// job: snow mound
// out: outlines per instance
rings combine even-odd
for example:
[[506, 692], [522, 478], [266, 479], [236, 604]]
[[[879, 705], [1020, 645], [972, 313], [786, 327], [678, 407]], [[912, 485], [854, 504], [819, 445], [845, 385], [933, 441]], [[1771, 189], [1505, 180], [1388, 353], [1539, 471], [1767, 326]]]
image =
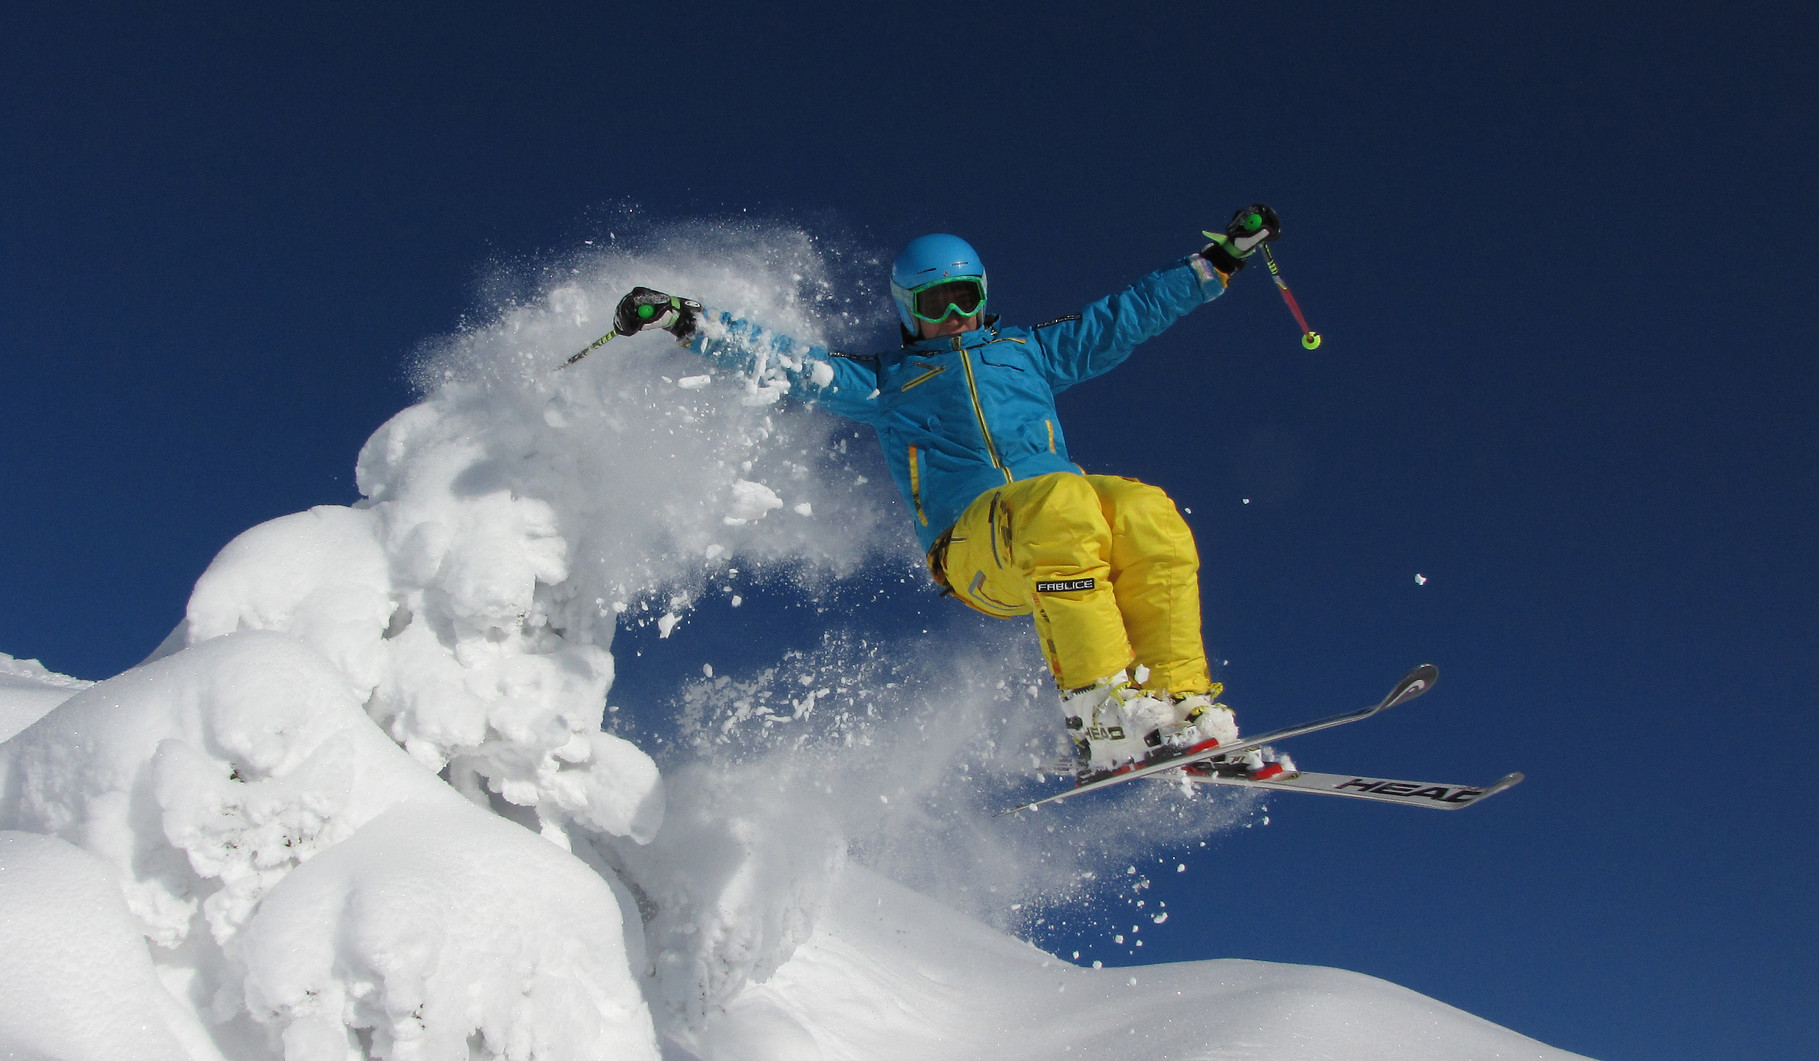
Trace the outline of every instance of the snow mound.
[[115, 879], [101, 860], [58, 838], [19, 832], [0, 832], [0, 977], [0, 1056], [27, 1058], [103, 1058], [127, 1056], [120, 1047], [130, 1043], [130, 1056], [148, 1061], [181, 1061], [220, 1058], [201, 1026], [162, 986], [146, 950], [140, 930], [123, 901]]
[[1347, 1061], [1485, 1061], [1570, 1061], [1580, 1055], [1562, 1052], [1382, 980], [1338, 970], [1240, 960], [1221, 960], [1106, 970], [1079, 969], [855, 866], [844, 873], [814, 935], [766, 982], [749, 989], [689, 1040], [698, 1056], [751, 1061], [920, 1061], [924, 1058], [1028, 1059], [1130, 1057], [1246, 1061], [1269, 1057], [1329, 1058]]
[[392, 1058], [511, 1057], [566, 1059], [658, 1056], [653, 1029], [630, 970], [615, 898], [605, 882], [587, 867], [511, 824], [452, 799], [401, 803], [287, 877], [266, 898], [234, 947], [245, 969], [245, 1008], [261, 1023], [280, 1029], [284, 1058], [343, 1058], [355, 1047], [365, 1056]]
[[379, 1058], [448, 1056], [444, 1041], [505, 1046], [561, 1034], [559, 1057], [642, 1044], [655, 1057], [654, 1032], [630, 975], [621, 919], [610, 887], [553, 845], [472, 805], [374, 727], [345, 675], [306, 643], [278, 633], [245, 632], [215, 638], [87, 689], [0, 748], [0, 823], [82, 847], [110, 870], [136, 935], [152, 944], [160, 975], [200, 1017], [226, 1054], [258, 1056], [341, 1057], [364, 1040]]

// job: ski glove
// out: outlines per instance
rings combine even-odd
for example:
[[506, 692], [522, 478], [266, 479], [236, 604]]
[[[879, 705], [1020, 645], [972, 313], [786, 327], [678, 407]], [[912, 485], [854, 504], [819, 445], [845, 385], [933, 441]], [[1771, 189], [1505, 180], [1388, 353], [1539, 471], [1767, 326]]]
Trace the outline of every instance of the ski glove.
[[1278, 239], [1281, 230], [1280, 221], [1274, 210], [1261, 202], [1237, 210], [1223, 233], [1203, 232], [1211, 241], [1199, 254], [1221, 272], [1229, 276], [1239, 271], [1243, 266], [1245, 259], [1263, 244]]
[[635, 288], [621, 299], [614, 314], [614, 329], [617, 334], [630, 335], [647, 328], [653, 327], [668, 331], [678, 339], [685, 341], [694, 333], [702, 304], [693, 300], [671, 295], [640, 286]]

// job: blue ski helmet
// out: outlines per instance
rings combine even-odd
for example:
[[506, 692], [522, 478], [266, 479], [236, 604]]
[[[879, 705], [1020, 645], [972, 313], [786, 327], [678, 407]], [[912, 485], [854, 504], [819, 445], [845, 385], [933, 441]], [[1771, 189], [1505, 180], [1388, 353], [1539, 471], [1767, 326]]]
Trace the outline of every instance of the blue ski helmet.
[[917, 334], [917, 316], [932, 320], [942, 319], [940, 315], [917, 314], [916, 295], [945, 281], [958, 280], [976, 281], [978, 298], [969, 311], [965, 304], [946, 306], [969, 316], [983, 307], [986, 290], [986, 273], [977, 253], [966, 241], [949, 234], [928, 234], [912, 240], [894, 261], [891, 274], [891, 293], [904, 329], [912, 335]]

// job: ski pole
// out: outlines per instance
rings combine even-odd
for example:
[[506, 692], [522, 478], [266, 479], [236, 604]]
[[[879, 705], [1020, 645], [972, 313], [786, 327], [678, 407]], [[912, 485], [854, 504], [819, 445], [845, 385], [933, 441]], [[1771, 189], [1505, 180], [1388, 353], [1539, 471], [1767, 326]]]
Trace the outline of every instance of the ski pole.
[[1261, 248], [1273, 280], [1288, 307], [1304, 332], [1300, 342], [1306, 350], [1313, 350], [1321, 345], [1322, 337], [1308, 326], [1304, 316], [1289, 288], [1282, 276], [1268, 244], [1264, 243]]
[[617, 336], [616, 330], [609, 330], [608, 332], [596, 340], [586, 348], [568, 358], [562, 365], [558, 366], [558, 370], [564, 369], [576, 363]]

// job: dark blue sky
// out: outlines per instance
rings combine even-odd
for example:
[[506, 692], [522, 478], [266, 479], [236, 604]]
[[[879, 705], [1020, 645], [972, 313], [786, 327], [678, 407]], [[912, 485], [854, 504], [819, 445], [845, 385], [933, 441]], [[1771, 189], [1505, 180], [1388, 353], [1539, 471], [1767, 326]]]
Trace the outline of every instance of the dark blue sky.
[[1271, 827], [1221, 844], [1255, 873], [1221, 875], [1228, 925], [1151, 940], [1146, 960], [1236, 956], [1337, 965], [1381, 975], [1562, 1047], [1610, 1060], [1813, 1054], [1819, 936], [1809, 919], [1816, 814], [1801, 782], [1818, 729], [1814, 331], [1815, 16], [1807, 5], [1410, 5], [1134, 3], [1102, 14], [1057, 14], [1054, 5], [900, 6], [858, 15], [841, 5], [317, 5], [282, 11], [189, 5], [12, 5], [0, 18], [0, 434], [9, 498], [0, 530], [0, 650], [85, 677], [106, 677], [140, 660], [178, 620], [190, 586], [219, 547], [249, 525], [317, 503], [349, 503], [358, 445], [411, 396], [403, 368], [415, 345], [488, 311], [478, 282], [496, 268], [566, 252], [629, 204], [657, 219], [780, 216], [888, 255], [920, 231], [959, 231], [988, 259], [996, 310], [1017, 321], [1060, 315], [1199, 245], [1197, 231], [1258, 198], [1282, 212], [1281, 265], [1326, 346], [1308, 354], [1261, 268], [1104, 380], [1063, 397], [1073, 455], [1089, 467], [1156, 481], [1196, 514], [1214, 655], [1251, 726], [1367, 702], [1416, 661], [1442, 666], [1441, 688], [1397, 717], [1306, 742], [1304, 765], [1479, 782], [1522, 768], [1530, 782], [1464, 815], [1280, 800]]

